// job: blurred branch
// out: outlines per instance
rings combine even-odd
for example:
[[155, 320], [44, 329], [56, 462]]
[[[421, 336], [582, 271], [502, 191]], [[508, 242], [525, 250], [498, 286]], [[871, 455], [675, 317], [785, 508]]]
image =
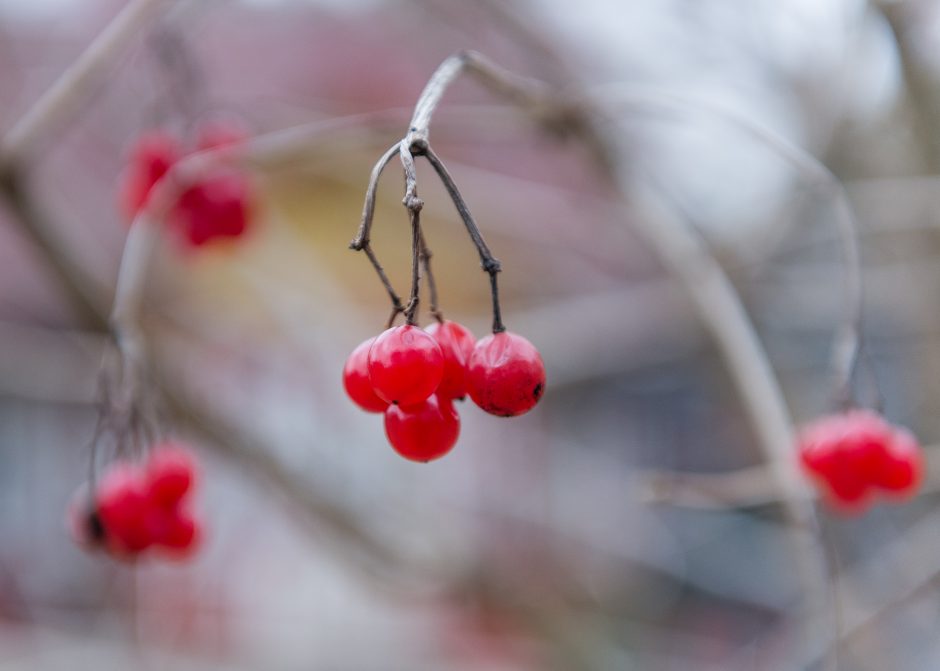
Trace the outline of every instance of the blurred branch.
[[863, 300], [859, 227], [844, 185], [833, 172], [813, 155], [747, 116], [723, 106], [666, 92], [646, 91], [629, 86], [612, 86], [601, 91], [626, 106], [662, 108], [674, 112], [687, 113], [691, 110], [704, 112], [726, 122], [753, 137], [795, 168], [810, 184], [832, 197], [836, 216], [836, 224], [843, 255], [843, 313], [833, 340], [832, 357], [834, 400], [839, 406], [851, 405], [853, 398], [853, 376], [861, 348], [861, 327]]
[[779, 498], [789, 522], [788, 531], [803, 589], [806, 610], [812, 617], [807, 618], [806, 634], [816, 636], [817, 627], [814, 620], [826, 611], [818, 601], [825, 600], [827, 579], [824, 554], [817, 538], [817, 523], [813, 507], [803, 496], [803, 480], [795, 464], [793, 427], [783, 395], [766, 354], [737, 293], [722, 269], [694, 233], [692, 227], [658, 189], [649, 184], [634, 183], [628, 178], [623, 179], [624, 194], [634, 211], [633, 226], [645, 239], [690, 297], [705, 328], [709, 331], [720, 351], [754, 431], [771, 476], [770, 485]]
[[921, 152], [925, 168], [931, 172], [940, 172], [940, 138], [935, 131], [935, 125], [940, 109], [940, 98], [937, 93], [937, 83], [929, 71], [920, 61], [916, 46], [911, 44], [908, 33], [911, 22], [919, 20], [914, 14], [924, 10], [909, 2], [882, 2], [871, 3], [873, 8], [883, 15], [897, 49], [897, 53], [911, 114], [913, 118], [912, 123], [916, 139], [915, 148]]
[[[754, 507], [779, 503], [779, 497], [772, 487], [772, 472], [766, 464], [720, 473], [644, 472], [637, 477], [644, 492], [643, 497], [647, 503], [716, 510]], [[924, 481], [918, 493], [919, 497], [940, 492], [940, 445], [924, 447], [926, 466]], [[807, 482], [801, 486], [801, 497], [808, 500], [817, 498], [817, 491]]]
[[70, 309], [75, 313], [84, 328], [104, 330], [105, 322], [102, 316], [106, 309], [102, 300], [103, 288], [96, 286], [91, 277], [80, 268], [59, 242], [52, 226], [41, 209], [39, 202], [32, 196], [18, 165], [12, 164], [0, 165], [0, 193], [18, 222], [25, 224], [20, 229], [40, 253], [41, 260], [56, 279], [60, 288], [64, 293]]
[[97, 83], [103, 78], [133, 37], [153, 20], [170, 4], [171, 0], [133, 0], [125, 6], [91, 44], [34, 104], [6, 135], [0, 143], [0, 167], [26, 161], [33, 145], [39, 140], [49, 135], [54, 126], [74, 110], [82, 98], [88, 98]]
[[449, 85], [463, 72], [467, 72], [492, 91], [520, 108], [528, 111], [539, 125], [558, 136], [576, 138], [586, 147], [605, 178], [613, 182], [616, 171], [617, 160], [611, 143], [599, 133], [592, 118], [597, 114], [585, 96], [566, 96], [540, 81], [520, 76], [504, 69], [477, 52], [463, 51], [452, 56], [443, 63], [424, 89], [416, 106], [408, 139], [427, 142], [428, 128], [432, 114]]

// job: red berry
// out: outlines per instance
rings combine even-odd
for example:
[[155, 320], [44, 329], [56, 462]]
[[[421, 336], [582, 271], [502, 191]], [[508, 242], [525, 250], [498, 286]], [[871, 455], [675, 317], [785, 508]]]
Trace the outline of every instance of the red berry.
[[922, 452], [918, 441], [910, 432], [899, 428], [895, 432], [892, 440], [884, 456], [884, 462], [878, 483], [883, 489], [898, 497], [907, 498], [914, 494], [920, 486], [924, 468]]
[[370, 349], [368, 357], [369, 378], [376, 394], [386, 401], [403, 405], [415, 405], [427, 399], [438, 387], [441, 381], [444, 368], [443, 355], [436, 341], [426, 332], [411, 324], [390, 328], [377, 336]]
[[96, 508], [105, 536], [105, 543], [109, 550], [118, 555], [134, 555], [144, 550], [152, 544], [149, 521], [150, 503], [143, 474], [139, 468], [131, 464], [119, 462], [112, 465], [102, 478], [97, 490], [96, 499]]
[[194, 457], [185, 449], [173, 443], [165, 443], [154, 448], [146, 464], [147, 482], [150, 497], [156, 505], [164, 507], [175, 507], [192, 487], [196, 478], [196, 463]]
[[868, 500], [872, 492], [879, 490], [898, 496], [908, 496], [916, 490], [921, 476], [922, 468], [920, 449], [912, 435], [902, 429], [893, 428], [881, 415], [865, 410], [851, 410], [841, 414], [822, 418], [805, 429], [800, 435], [799, 450], [802, 464], [820, 485], [834, 504], [847, 509], [860, 509]]
[[194, 247], [202, 246], [213, 239], [227, 237], [238, 237], [244, 233], [249, 223], [251, 204], [251, 190], [250, 183], [243, 175], [228, 173], [207, 179], [187, 189], [180, 197], [168, 220], [171, 227], [175, 229], [181, 238]]
[[458, 438], [460, 427], [459, 417], [450, 399], [442, 398], [435, 395], [418, 404], [409, 406], [390, 405], [385, 412], [385, 426], [386, 434], [393, 448], [404, 458], [415, 461], [426, 462], [442, 457], [452, 449]]
[[188, 513], [180, 511], [171, 521], [161, 539], [161, 546], [170, 550], [175, 557], [182, 558], [193, 553], [198, 547], [201, 536], [201, 529], [196, 520]]
[[467, 365], [467, 387], [472, 400], [485, 411], [491, 414], [508, 417], [524, 414], [536, 406], [544, 391], [546, 378], [544, 365], [537, 349], [525, 337], [509, 332], [502, 332], [486, 336], [477, 342]]
[[463, 398], [466, 394], [466, 366], [475, 345], [475, 339], [471, 332], [461, 324], [451, 321], [446, 321], [442, 323], [434, 322], [425, 329], [436, 341], [440, 347], [444, 358], [444, 370], [441, 382], [437, 390], [437, 394], [446, 398]]
[[358, 345], [348, 357], [343, 370], [343, 385], [348, 395], [359, 407], [368, 412], [384, 412], [389, 404], [376, 395], [369, 378], [368, 363], [369, 350], [376, 338], [370, 338]]
[[153, 131], [140, 136], [132, 149], [127, 167], [123, 176], [119, 194], [120, 210], [130, 222], [146, 204], [150, 193], [154, 186], [182, 156], [182, 150], [178, 141], [172, 136], [162, 131]]

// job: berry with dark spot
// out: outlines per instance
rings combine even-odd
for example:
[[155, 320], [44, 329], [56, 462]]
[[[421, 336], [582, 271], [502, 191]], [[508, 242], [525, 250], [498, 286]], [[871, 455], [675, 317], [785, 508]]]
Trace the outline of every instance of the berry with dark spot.
[[521, 415], [532, 409], [543, 395], [546, 378], [544, 365], [538, 350], [525, 338], [517, 334], [505, 331], [487, 336], [477, 342], [468, 362], [466, 379], [468, 392], [472, 400], [485, 411], [498, 416], [509, 417]]

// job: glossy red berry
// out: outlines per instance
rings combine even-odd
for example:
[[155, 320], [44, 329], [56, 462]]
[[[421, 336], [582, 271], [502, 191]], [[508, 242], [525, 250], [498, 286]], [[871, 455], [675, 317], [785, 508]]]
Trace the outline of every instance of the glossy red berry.
[[174, 443], [165, 443], [155, 447], [151, 453], [146, 465], [147, 482], [150, 497], [156, 505], [164, 507], [173, 507], [178, 505], [183, 497], [189, 492], [195, 482], [197, 469], [195, 459], [189, 451]]
[[348, 357], [343, 370], [343, 385], [348, 395], [359, 407], [368, 412], [384, 412], [389, 404], [377, 396], [369, 378], [368, 361], [369, 351], [375, 339], [371, 338], [358, 345]]
[[440, 347], [444, 358], [444, 370], [441, 382], [436, 392], [439, 396], [453, 399], [462, 398], [467, 394], [466, 373], [466, 367], [475, 344], [475, 339], [473, 335], [467, 328], [456, 322], [450, 321], [446, 321], [442, 323], [434, 322], [425, 329], [436, 341]]
[[369, 378], [376, 394], [390, 403], [412, 405], [420, 403], [429, 397], [438, 387], [443, 376], [444, 362], [441, 349], [431, 335], [415, 326], [405, 325], [391, 328], [377, 336], [370, 349], [368, 359]]
[[544, 391], [546, 378], [544, 365], [537, 349], [524, 337], [509, 331], [488, 335], [477, 342], [468, 362], [466, 379], [468, 391], [473, 401], [487, 413], [507, 417], [521, 415], [532, 409], [539, 401]]
[[153, 541], [150, 532], [150, 501], [143, 473], [137, 466], [125, 463], [116, 463], [103, 476], [97, 490], [95, 501], [95, 508], [104, 533], [106, 547], [113, 553], [120, 556], [134, 555], [150, 547]]
[[402, 457], [413, 461], [426, 462], [442, 457], [452, 449], [459, 435], [460, 425], [459, 417], [450, 399], [442, 398], [435, 395], [418, 404], [409, 406], [390, 405], [385, 412], [385, 432], [392, 446]]
[[119, 193], [121, 211], [128, 221], [132, 220], [146, 204], [152, 189], [155, 185], [183, 155], [180, 143], [171, 135], [162, 131], [152, 131], [141, 135], [132, 149], [122, 180]]

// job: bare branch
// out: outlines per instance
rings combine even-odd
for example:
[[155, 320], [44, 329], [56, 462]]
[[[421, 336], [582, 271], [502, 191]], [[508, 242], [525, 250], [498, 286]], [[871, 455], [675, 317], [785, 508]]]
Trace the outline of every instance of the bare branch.
[[727, 122], [749, 134], [773, 151], [795, 168], [809, 183], [831, 195], [834, 200], [837, 230], [842, 247], [843, 265], [844, 314], [834, 337], [832, 359], [835, 402], [841, 406], [849, 405], [853, 400], [852, 381], [861, 345], [861, 329], [863, 294], [859, 240], [859, 227], [844, 186], [835, 174], [811, 154], [748, 117], [733, 110], [696, 99], [692, 99], [669, 93], [638, 90], [632, 87], [615, 86], [601, 91], [623, 104], [637, 106], [650, 106], [686, 113], [690, 111], [705, 112]]
[[74, 110], [81, 98], [89, 96], [91, 91], [126, 47], [132, 38], [171, 4], [171, 0], [133, 0], [118, 14], [90, 45], [11, 129], [0, 144], [0, 164], [8, 165], [24, 160], [37, 140], [47, 135], [53, 127]]

